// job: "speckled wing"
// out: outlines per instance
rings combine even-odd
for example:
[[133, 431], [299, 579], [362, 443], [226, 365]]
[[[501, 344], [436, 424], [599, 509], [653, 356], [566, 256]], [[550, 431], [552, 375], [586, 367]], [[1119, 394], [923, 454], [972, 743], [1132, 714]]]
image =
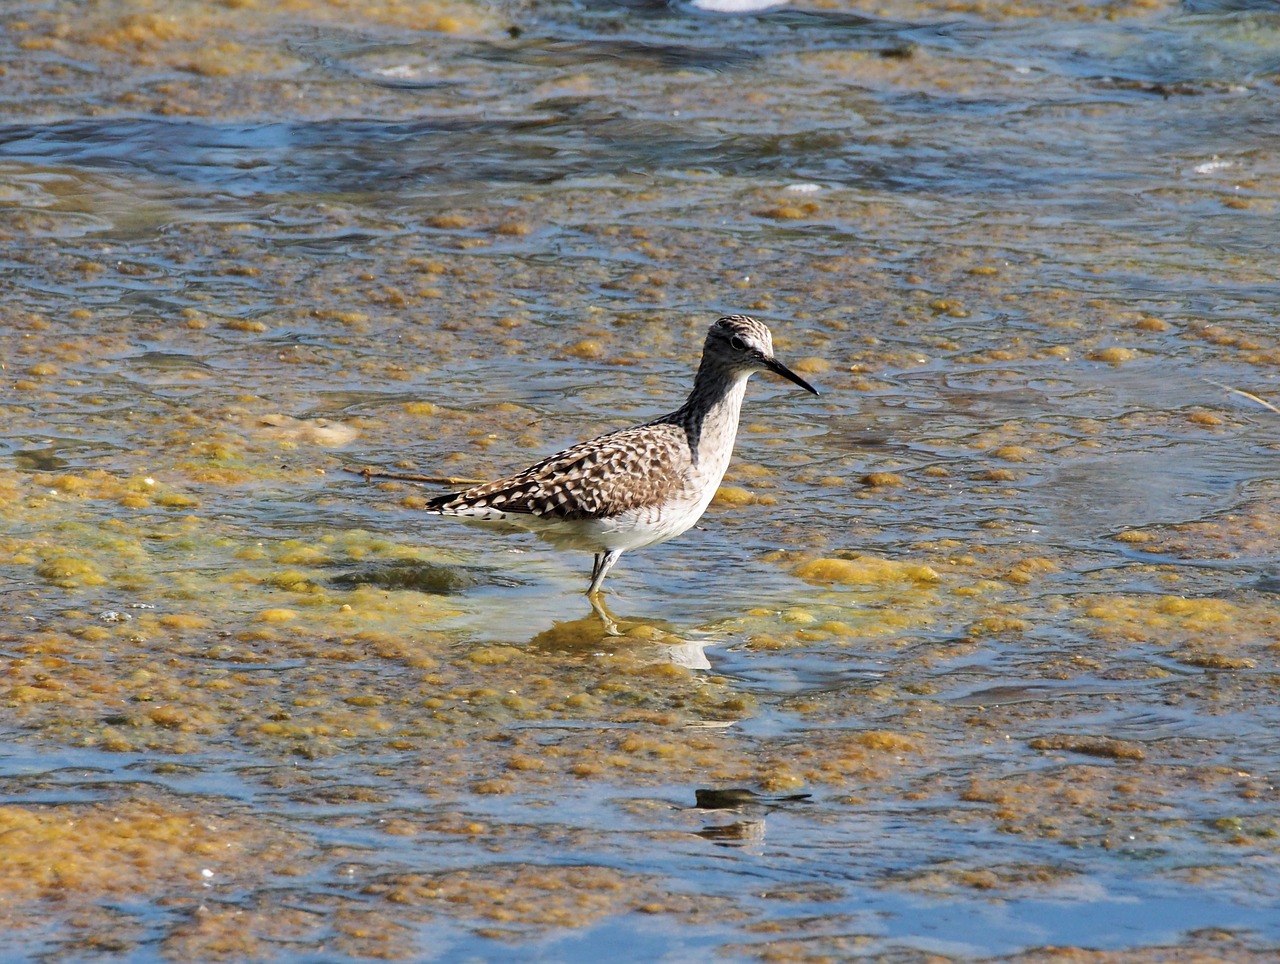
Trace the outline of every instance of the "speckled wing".
[[544, 460], [515, 475], [431, 500], [425, 508], [444, 514], [496, 520], [504, 519], [507, 513], [530, 515], [547, 520], [575, 521], [613, 517], [630, 510], [648, 507], [662, 502], [684, 485], [684, 470], [689, 464], [689, 450], [685, 432], [674, 424], [656, 423], [615, 432], [574, 446]]

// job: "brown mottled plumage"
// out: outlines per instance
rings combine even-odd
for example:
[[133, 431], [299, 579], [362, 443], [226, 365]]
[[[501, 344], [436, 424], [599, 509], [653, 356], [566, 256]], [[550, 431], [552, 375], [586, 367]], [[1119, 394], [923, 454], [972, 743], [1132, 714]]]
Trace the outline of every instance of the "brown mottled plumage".
[[502, 513], [526, 513], [540, 518], [573, 521], [613, 516], [662, 501], [666, 493], [681, 483], [681, 461], [688, 449], [685, 433], [673, 424], [651, 423], [585, 441], [541, 461], [515, 475], [432, 500], [426, 508], [447, 513], [455, 508], [488, 509]]
[[692, 392], [681, 409], [640, 426], [616, 431], [576, 445], [539, 462], [515, 475], [431, 500], [425, 508], [431, 512], [528, 530], [558, 545], [590, 550], [596, 555], [588, 594], [597, 593], [607, 572], [623, 551], [661, 542], [680, 534], [698, 521], [719, 485], [731, 455], [747, 379], [755, 371], [772, 370], [816, 395], [818, 391], [773, 358], [771, 333], [761, 322], [740, 314], [720, 318], [709, 330]]

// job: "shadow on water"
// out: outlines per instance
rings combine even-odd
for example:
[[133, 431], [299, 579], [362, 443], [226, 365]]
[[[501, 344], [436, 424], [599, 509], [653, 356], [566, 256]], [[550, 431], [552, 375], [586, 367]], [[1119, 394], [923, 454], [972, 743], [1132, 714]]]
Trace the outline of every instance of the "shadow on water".
[[601, 62], [615, 62], [637, 70], [663, 69], [680, 70], [697, 68], [715, 70], [746, 68], [761, 59], [758, 53], [732, 47], [702, 47], [623, 40], [569, 40], [550, 38], [540, 38], [508, 44], [491, 44], [478, 47], [474, 54], [478, 59], [500, 63], [517, 63], [548, 68], [572, 67]]
[[479, 586], [513, 587], [523, 585], [521, 581], [494, 570], [420, 562], [411, 560], [399, 560], [369, 566], [335, 575], [329, 580], [333, 585], [342, 588], [355, 588], [368, 586], [389, 590], [408, 590], [440, 595], [454, 594]]
[[[237, 196], [290, 192], [365, 193], [371, 180], [379, 181], [379, 192], [418, 185], [487, 181], [544, 184], [579, 177], [713, 167], [722, 176], [805, 178], [889, 187], [913, 180], [911, 170], [876, 157], [881, 152], [835, 132], [800, 131], [790, 134], [691, 135], [688, 125], [634, 120], [608, 109], [591, 117], [588, 101], [541, 105], [547, 116], [508, 121], [324, 121], [244, 125], [146, 119], [69, 121], [36, 126], [0, 125], [0, 158], [150, 175], [211, 188]], [[953, 177], [971, 185], [976, 174], [957, 156]], [[1020, 178], [1013, 167], [978, 178], [994, 182]], [[573, 150], [565, 150], [565, 138], [573, 138]]]
[[[513, 120], [348, 121], [282, 122], [257, 125], [204, 123], [158, 119], [86, 120], [0, 127], [0, 159], [107, 171], [189, 184], [237, 198], [294, 192], [363, 195], [376, 180], [379, 193], [429, 185], [472, 184], [479, 181], [539, 185], [580, 178], [649, 176], [666, 171], [712, 170], [719, 176], [820, 182], [891, 191], [914, 191], [926, 183], [960, 196], [990, 191], [1011, 192], [1088, 183], [1095, 175], [1070, 165], [1035, 166], [977, 143], [953, 145], [947, 153], [903, 154], [891, 144], [837, 128], [776, 133], [698, 133], [688, 124], [633, 119], [622, 110], [572, 98], [530, 107], [545, 116]], [[161, 183], [141, 190], [169, 195], [171, 187]]]
[[[477, 43], [451, 55], [451, 60], [472, 60], [500, 64], [519, 64], [551, 69], [613, 63], [637, 70], [722, 70], [746, 67], [759, 59], [760, 54], [735, 47], [700, 46], [620, 39], [533, 37], [505, 42]], [[379, 87], [402, 90], [433, 90], [457, 88], [461, 82], [432, 79], [439, 66], [439, 51], [427, 44], [375, 44], [352, 42], [326, 35], [311, 41], [294, 41], [289, 48], [322, 67]], [[513, 26], [511, 34], [518, 36], [523, 32]]]

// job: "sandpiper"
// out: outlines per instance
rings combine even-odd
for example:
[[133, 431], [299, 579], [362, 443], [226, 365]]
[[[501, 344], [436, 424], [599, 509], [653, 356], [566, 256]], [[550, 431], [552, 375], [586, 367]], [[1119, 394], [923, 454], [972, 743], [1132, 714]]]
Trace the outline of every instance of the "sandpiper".
[[697, 523], [715, 494], [730, 461], [747, 381], [755, 371], [773, 371], [817, 396], [817, 390], [774, 357], [770, 330], [758, 320], [740, 314], [720, 317], [709, 329], [693, 387], [687, 401], [676, 411], [635, 427], [615, 431], [571, 447], [511, 476], [430, 500], [425, 509], [438, 514], [528, 531], [559, 546], [593, 552], [594, 563], [587, 595], [596, 597], [607, 574], [624, 551], [653, 545], [676, 537]]

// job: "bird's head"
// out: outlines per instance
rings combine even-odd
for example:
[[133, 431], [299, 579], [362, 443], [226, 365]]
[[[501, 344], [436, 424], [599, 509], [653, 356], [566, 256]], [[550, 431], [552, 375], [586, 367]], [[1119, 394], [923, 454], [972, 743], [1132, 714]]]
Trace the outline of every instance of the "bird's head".
[[719, 318], [710, 328], [704, 348], [704, 357], [734, 372], [747, 375], [757, 371], [771, 371], [791, 381], [807, 391], [817, 395], [819, 391], [780, 362], [774, 356], [771, 332], [765, 324], [746, 315], [730, 315]]

